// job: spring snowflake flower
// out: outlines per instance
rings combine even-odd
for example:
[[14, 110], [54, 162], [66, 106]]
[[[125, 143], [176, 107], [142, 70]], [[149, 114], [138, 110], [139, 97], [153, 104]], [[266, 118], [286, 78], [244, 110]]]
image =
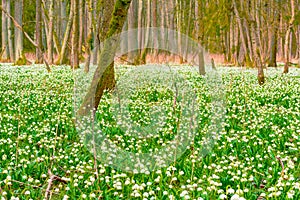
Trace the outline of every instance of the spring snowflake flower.
[[240, 200], [240, 199], [239, 195], [235, 194], [231, 197], [231, 200]]
[[180, 197], [186, 197], [184, 196], [188, 195], [188, 191], [185, 190], [181, 192]]
[[219, 197], [219, 199], [221, 199], [222, 200], [227, 198], [227, 195], [223, 194], [222, 193]]
[[91, 198], [95, 198], [97, 196], [93, 193], [89, 195]]
[[227, 191], [228, 194], [232, 194], [235, 193], [235, 190], [231, 188], [230, 187]]
[[69, 197], [70, 196], [64, 195], [63, 200], [67, 200]]

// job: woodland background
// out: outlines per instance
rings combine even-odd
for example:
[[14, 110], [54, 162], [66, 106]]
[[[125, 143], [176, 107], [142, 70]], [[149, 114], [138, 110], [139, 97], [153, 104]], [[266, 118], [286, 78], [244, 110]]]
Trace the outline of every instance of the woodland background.
[[[300, 0], [294, 0], [193, 0], [132, 0], [123, 30], [146, 27], [161, 27], [173, 29], [188, 35], [197, 41], [212, 54], [222, 55], [225, 64], [255, 67], [276, 66], [279, 60], [285, 63], [284, 71], [288, 73], [288, 66], [293, 63], [300, 65]], [[1, 33], [1, 62], [13, 62], [17, 64], [26, 64], [30, 60], [36, 63], [46, 62], [50, 64], [70, 64], [76, 69], [82, 61], [96, 64], [98, 55], [101, 50], [101, 42], [105, 40], [114, 8], [114, 2], [109, 0], [2, 0], [1, 5], [2, 14]], [[146, 62], [147, 55], [154, 55], [154, 59], [165, 52], [146, 49], [138, 52], [133, 52], [125, 56], [124, 60], [131, 64], [141, 64]], [[135, 38], [145, 45], [150, 33], [141, 33]], [[184, 63], [183, 58], [178, 58], [177, 62]], [[128, 46], [133, 41], [128, 40]], [[158, 42], [160, 36], [156, 36]]]

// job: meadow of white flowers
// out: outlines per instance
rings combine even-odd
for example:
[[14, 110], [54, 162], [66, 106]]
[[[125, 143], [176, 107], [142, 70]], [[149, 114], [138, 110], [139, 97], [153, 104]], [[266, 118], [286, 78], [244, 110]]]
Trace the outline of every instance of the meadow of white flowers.
[[[94, 156], [84, 144], [84, 141], [74, 125], [73, 110], [74, 74], [66, 67], [54, 67], [52, 73], [47, 73], [42, 66], [0, 66], [0, 199], [44, 199], [45, 197], [53, 199], [217, 199], [300, 199], [300, 69], [292, 69], [290, 74], [282, 75], [281, 70], [271, 69], [266, 70], [266, 85], [258, 86], [256, 78], [256, 70], [241, 70], [237, 68], [224, 68], [220, 69], [224, 86], [225, 102], [225, 112], [221, 130], [213, 136], [214, 144], [208, 153], [200, 157], [205, 136], [209, 131], [212, 97], [215, 90], [209, 87], [192, 67], [176, 67], [178, 71], [190, 85], [196, 89], [198, 118], [197, 133], [183, 155], [166, 166], [153, 171], [147, 171], [143, 173], [125, 172], [100, 161], [94, 163]], [[176, 135], [178, 119], [178, 107], [174, 107], [172, 92], [166, 87], [157, 88], [150, 84], [132, 93], [130, 97], [128, 119], [141, 125], [149, 123], [151, 107], [157, 104], [163, 105], [162, 115], [158, 118], [160, 125], [156, 131], [151, 130], [140, 138], [137, 129], [131, 129], [131, 124], [118, 124], [112, 114], [114, 110], [110, 94], [106, 93], [101, 102], [96, 117], [101, 129], [114, 144], [127, 151], [137, 153], [149, 153], [168, 145]], [[122, 67], [118, 79], [132, 67]], [[83, 74], [79, 71], [75, 74]]]

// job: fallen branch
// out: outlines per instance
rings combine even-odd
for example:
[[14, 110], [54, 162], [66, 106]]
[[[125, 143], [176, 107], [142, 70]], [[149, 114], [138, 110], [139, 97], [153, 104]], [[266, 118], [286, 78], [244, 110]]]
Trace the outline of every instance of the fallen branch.
[[45, 58], [42, 51], [36, 43], [31, 38], [28, 34], [29, 33], [25, 32], [21, 25], [15, 20], [13, 16], [12, 16], [4, 9], [3, 8], [1, 5], [0, 8], [13, 22], [16, 28], [17, 28], [23, 32], [25, 36], [40, 52], [42, 56], [42, 58], [46, 66], [47, 71], [50, 72], [51, 72], [51, 70], [48, 63]]
[[280, 163], [281, 167], [282, 167], [281, 175], [283, 178], [285, 173], [284, 172], [285, 167], [284, 169], [284, 165], [282, 161], [279, 157], [276, 157], [276, 158]]
[[45, 194], [45, 199], [47, 200], [50, 193], [51, 188], [53, 181], [57, 180], [58, 181], [66, 184], [68, 182], [59, 177], [55, 175], [54, 176], [50, 170], [48, 170], [48, 173], [50, 177], [47, 188]]

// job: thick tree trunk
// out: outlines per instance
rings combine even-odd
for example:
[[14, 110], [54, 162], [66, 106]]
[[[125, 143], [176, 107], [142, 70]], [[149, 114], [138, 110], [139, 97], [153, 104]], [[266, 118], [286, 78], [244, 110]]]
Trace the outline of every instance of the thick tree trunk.
[[[92, 81], [89, 89], [80, 108], [77, 113], [80, 117], [81, 116], [89, 114], [90, 110], [94, 108], [97, 109], [104, 90], [110, 87], [114, 84], [114, 79], [112, 79], [114, 76], [114, 66], [109, 63], [113, 59], [118, 45], [116, 40], [106, 40], [98, 60], [98, 66], [95, 72], [94, 77]], [[106, 36], [108, 38], [116, 34], [120, 33], [125, 22], [131, 0], [116, 0], [113, 13], [112, 18], [109, 25], [109, 29]]]

